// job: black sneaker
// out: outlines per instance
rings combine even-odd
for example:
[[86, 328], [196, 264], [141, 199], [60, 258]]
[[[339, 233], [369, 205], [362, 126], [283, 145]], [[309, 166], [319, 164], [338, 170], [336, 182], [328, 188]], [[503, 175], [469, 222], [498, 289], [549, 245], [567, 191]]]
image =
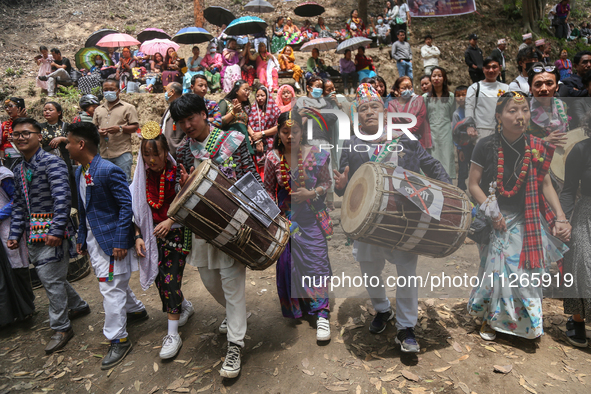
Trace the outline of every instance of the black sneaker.
[[421, 350], [416, 340], [414, 332], [414, 328], [409, 327], [403, 330], [399, 330], [395, 339], [395, 344], [400, 344], [402, 352], [413, 353], [417, 353]]
[[369, 331], [374, 334], [378, 334], [384, 331], [387, 326], [387, 322], [393, 319], [395, 314], [392, 310], [385, 312], [377, 313], [375, 317], [371, 323], [369, 327]]
[[45, 75], [41, 76], [38, 76], [38, 79], [41, 81], [47, 81], [48, 79], [49, 78]]
[[146, 320], [150, 318], [149, 317], [147, 312], [144, 308], [144, 310], [136, 312], [131, 313], [127, 313], [127, 324], [129, 324], [138, 323]]
[[87, 315], [91, 312], [89, 305], [88, 304], [85, 308], [78, 310], [69, 310], [68, 312], [68, 316], [69, 320], [73, 320]]
[[567, 320], [566, 327], [567, 331], [566, 332], [567, 339], [573, 346], [580, 347], [588, 347], [588, 342], [586, 338], [586, 331], [584, 322], [578, 322], [574, 321], [572, 316]]
[[226, 357], [224, 362], [220, 371], [220, 375], [225, 378], [235, 378], [239, 375], [241, 368], [241, 347], [238, 345], [228, 341], [228, 348]]
[[132, 341], [126, 340], [123, 342], [112, 342], [109, 348], [107, 355], [103, 359], [101, 366], [101, 370], [108, 370], [121, 363], [132, 347]]

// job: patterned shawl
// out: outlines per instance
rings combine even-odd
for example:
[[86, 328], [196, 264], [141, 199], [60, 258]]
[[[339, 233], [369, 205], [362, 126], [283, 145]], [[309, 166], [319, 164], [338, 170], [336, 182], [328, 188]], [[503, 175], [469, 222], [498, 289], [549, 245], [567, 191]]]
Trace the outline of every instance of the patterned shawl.
[[252, 107], [249, 118], [249, 124], [254, 132], [259, 132], [269, 129], [277, 125], [277, 121], [281, 111], [268, 91], [265, 87], [261, 87], [257, 90], [264, 90], [267, 96], [267, 99], [264, 112], [256, 103]]
[[568, 127], [569, 118], [567, 114], [567, 108], [565, 103], [561, 100], [557, 98], [552, 98], [552, 112], [549, 117], [548, 114], [544, 109], [544, 107], [535, 99], [532, 100], [531, 105], [531, 120], [529, 133], [539, 138], [545, 138], [549, 133], [545, 130], [548, 128], [562, 132], [566, 132]]

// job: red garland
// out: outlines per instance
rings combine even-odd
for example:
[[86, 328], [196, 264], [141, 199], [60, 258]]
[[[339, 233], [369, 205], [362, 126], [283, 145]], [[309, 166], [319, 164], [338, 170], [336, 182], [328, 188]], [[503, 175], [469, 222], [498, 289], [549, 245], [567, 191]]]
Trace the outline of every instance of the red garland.
[[150, 195], [150, 193], [148, 187], [148, 182], [146, 182], [146, 189], [147, 201], [149, 205], [153, 208], [158, 210], [159, 209], [163, 206], [164, 201], [165, 187], [165, 177], [166, 169], [165, 167], [160, 177], [159, 192], [159, 196], [158, 203], [154, 203]]
[[510, 191], [506, 191], [503, 184], [504, 166], [504, 155], [502, 145], [498, 147], [498, 161], [497, 188], [501, 196], [509, 198], [515, 196], [520, 189], [524, 181], [528, 171], [531, 158], [531, 151], [526, 138], [525, 147], [525, 154], [521, 171], [517, 180], [512, 190]]
[[[290, 185], [288, 179], [287, 173], [289, 172], [289, 165], [285, 159], [283, 155], [281, 156], [280, 171], [281, 178], [284, 188], [291, 194], [292, 190]], [[298, 185], [302, 186], [305, 185], [304, 172], [302, 154], [300, 149], [298, 153]]]

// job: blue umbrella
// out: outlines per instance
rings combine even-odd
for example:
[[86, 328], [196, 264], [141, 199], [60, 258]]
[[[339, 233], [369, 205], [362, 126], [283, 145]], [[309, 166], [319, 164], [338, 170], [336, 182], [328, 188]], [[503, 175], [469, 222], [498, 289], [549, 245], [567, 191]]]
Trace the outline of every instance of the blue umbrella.
[[233, 36], [253, 34], [264, 32], [267, 27], [267, 23], [263, 19], [256, 17], [246, 16], [233, 20], [227, 27], [224, 32], [228, 35], [233, 35]]
[[202, 28], [196, 27], [187, 27], [178, 31], [174, 37], [172, 37], [172, 41], [181, 44], [197, 44], [210, 41], [214, 37], [208, 31]]

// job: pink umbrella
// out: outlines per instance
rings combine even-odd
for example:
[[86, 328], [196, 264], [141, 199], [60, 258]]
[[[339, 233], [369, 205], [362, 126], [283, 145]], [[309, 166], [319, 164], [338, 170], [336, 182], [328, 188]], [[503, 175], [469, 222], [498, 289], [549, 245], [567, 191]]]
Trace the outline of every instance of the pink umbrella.
[[153, 39], [144, 42], [140, 47], [140, 51], [147, 55], [153, 55], [159, 53], [163, 55], [167, 52], [168, 48], [172, 47], [176, 52], [180, 47], [178, 44], [170, 40], [166, 39]]
[[133, 37], [127, 34], [121, 33], [114, 33], [104, 36], [97, 44], [97, 46], [104, 47], [122, 47], [135, 45], [139, 45], [141, 43]]

